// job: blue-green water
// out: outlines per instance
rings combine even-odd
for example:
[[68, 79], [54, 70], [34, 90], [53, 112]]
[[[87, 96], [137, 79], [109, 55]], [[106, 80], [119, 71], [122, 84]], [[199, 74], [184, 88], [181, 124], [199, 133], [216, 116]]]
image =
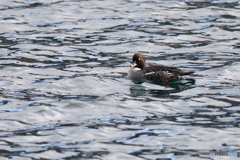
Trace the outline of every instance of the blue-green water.
[[[240, 26], [239, 13], [240, 5], [239, 1], [196, 1], [192, 0], [180, 1], [164, 1], [120, 0], [116, 1], [106, 0], [101, 1], [95, 0], [84, 1], [78, 0], [17, 0], [13, 1], [4, 0], [0, 2], [0, 122], [0, 159], [102, 159], [106, 160], [123, 159], [147, 159], [151, 160], [164, 159], [214, 159], [210, 155], [211, 150], [217, 151], [240, 152], [239, 142], [240, 98], [239, 50]], [[127, 73], [132, 55], [137, 52], [144, 54], [148, 64], [175, 66], [187, 71], [191, 70], [196, 71], [194, 75], [174, 81], [167, 85], [146, 81], [140, 83], [127, 78]], [[229, 159], [229, 157], [215, 157], [219, 159]], [[230, 159], [240, 158], [234, 156]]]

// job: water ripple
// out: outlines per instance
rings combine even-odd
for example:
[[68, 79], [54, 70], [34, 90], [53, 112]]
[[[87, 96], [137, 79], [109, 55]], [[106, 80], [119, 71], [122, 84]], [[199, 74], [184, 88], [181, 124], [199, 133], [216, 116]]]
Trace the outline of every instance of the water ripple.
[[[234, 0], [228, 1], [195, 1], [191, 0], [177, 1], [137, 1], [108, 1], [80, 1], [70, 0], [66, 1], [26, 0], [9, 1], [3, 0], [0, 4], [0, 70], [0, 86], [1, 156], [7, 159], [144, 159], [183, 159], [196, 158], [201, 159], [212, 158], [209, 154], [211, 150], [234, 152], [239, 152], [238, 132], [240, 116], [239, 93], [240, 77], [238, 73], [239, 64], [239, 2]], [[167, 85], [159, 82], [141, 80], [137, 81], [128, 79], [127, 74], [132, 55], [137, 52], [141, 52], [147, 57], [147, 64], [176, 66], [182, 69], [195, 71], [194, 75], [169, 82]]]

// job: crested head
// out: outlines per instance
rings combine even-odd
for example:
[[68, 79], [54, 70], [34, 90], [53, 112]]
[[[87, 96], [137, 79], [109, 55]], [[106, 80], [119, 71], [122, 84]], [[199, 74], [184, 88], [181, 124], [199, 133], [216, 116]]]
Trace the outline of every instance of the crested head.
[[144, 56], [140, 53], [135, 53], [132, 58], [133, 64], [135, 64], [135, 66], [141, 69], [147, 68], [146, 67], [146, 60]]

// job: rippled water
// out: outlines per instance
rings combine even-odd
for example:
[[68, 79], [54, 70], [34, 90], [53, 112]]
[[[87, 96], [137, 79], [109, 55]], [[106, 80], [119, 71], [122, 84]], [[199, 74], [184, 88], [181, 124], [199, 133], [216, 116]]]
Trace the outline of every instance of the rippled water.
[[[0, 115], [1, 128], [0, 149], [0, 156], [5, 159], [127, 159], [212, 159], [209, 154], [212, 150], [219, 151], [240, 152], [239, 142], [240, 100], [240, 78], [239, 71], [240, 65], [239, 44], [240, 34], [240, 3], [234, 0], [204, 1], [187, 0], [179, 1], [170, 0], [166, 1], [154, 0], [150, 1], [134, 0], [91, 0], [87, 1], [75, 0], [0, 0], [0, 80], [1, 84]], [[127, 73], [132, 55], [137, 52], [143, 53], [147, 58], [148, 64], [160, 64], [179, 67], [187, 71], [191, 70], [196, 71], [194, 75], [174, 81], [165, 86], [157, 83], [146, 81], [140, 83], [127, 78]], [[219, 159], [232, 159], [240, 157], [215, 157]]]

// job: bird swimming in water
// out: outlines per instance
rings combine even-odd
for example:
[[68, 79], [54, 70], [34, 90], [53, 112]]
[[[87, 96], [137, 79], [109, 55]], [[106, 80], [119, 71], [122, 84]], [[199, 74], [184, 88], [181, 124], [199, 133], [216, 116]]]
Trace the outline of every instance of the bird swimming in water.
[[146, 64], [146, 58], [140, 53], [135, 53], [132, 58], [132, 62], [134, 63], [129, 66], [131, 67], [128, 72], [128, 77], [131, 78], [140, 78], [150, 80], [157, 80], [161, 81], [166, 82], [173, 79], [176, 79], [182, 76], [187, 75], [194, 73], [194, 71], [189, 71], [187, 72], [182, 70], [175, 67], [161, 66], [163, 65], [157, 66], [151, 66], [147, 67]]

